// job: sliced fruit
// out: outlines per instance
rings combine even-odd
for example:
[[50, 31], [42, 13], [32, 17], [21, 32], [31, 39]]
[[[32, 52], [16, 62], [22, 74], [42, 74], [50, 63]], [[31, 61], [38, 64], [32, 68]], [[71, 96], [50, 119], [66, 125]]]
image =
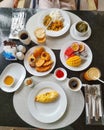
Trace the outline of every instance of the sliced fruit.
[[85, 45], [82, 43], [80, 43], [79, 46], [79, 52], [81, 52], [85, 50]]
[[71, 57], [66, 60], [66, 64], [73, 67], [77, 67], [81, 65], [81, 62], [82, 60], [80, 56], [74, 55], [76, 56]]
[[65, 54], [68, 58], [69, 57], [73, 54], [74, 54], [74, 50], [70, 47], [68, 47], [65, 51], [64, 55]]
[[76, 42], [75, 42], [71, 44], [71, 48], [75, 51], [78, 51], [79, 49], [79, 44]]

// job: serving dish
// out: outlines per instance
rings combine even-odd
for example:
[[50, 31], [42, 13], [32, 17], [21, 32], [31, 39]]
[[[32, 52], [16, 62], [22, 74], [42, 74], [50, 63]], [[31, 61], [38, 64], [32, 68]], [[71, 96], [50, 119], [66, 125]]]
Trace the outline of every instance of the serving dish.
[[[56, 121], [62, 117], [67, 107], [67, 99], [64, 91], [63, 90], [58, 84], [51, 81], [46, 81], [44, 82], [45, 81], [41, 82], [34, 87], [34, 88], [30, 93], [28, 99], [28, 107], [30, 112], [34, 118], [41, 122], [46, 123], [51, 123]], [[35, 102], [35, 96], [39, 94], [40, 93], [52, 91], [53, 90], [54, 90], [58, 92], [59, 93], [59, 97], [58, 100], [55, 101], [50, 103], [43, 103]]]
[[[93, 57], [92, 52], [88, 45], [86, 43], [79, 41], [70, 41], [66, 43], [62, 48], [60, 52], [60, 58], [63, 65], [68, 69], [74, 71], [81, 71], [85, 69], [91, 64], [92, 60]], [[86, 49], [87, 55], [85, 58], [82, 58], [83, 60], [80, 66], [74, 67], [76, 66], [70, 66], [67, 64], [66, 63], [65, 53], [66, 49], [72, 45], [72, 43], [83, 43], [83, 45], [84, 45]]]
[[[0, 76], [0, 83], [1, 83], [0, 87], [3, 91], [8, 92], [13, 92], [17, 90], [21, 85], [26, 75], [26, 71], [24, 67], [22, 67], [24, 66], [18, 63], [12, 63], [8, 65], [3, 71]], [[15, 79], [15, 81], [13, 85], [11, 86], [13, 87], [9, 87], [5, 86], [3, 82], [4, 76], [7, 76], [5, 75], [10, 75], [14, 77]]]
[[30, 48], [25, 55], [24, 61], [24, 65], [28, 72], [33, 75], [38, 76], [43, 76], [48, 74], [52, 71], [55, 66], [56, 62], [56, 58], [54, 53], [51, 49], [46, 46], [40, 46], [41, 47], [43, 47], [47, 53], [48, 52], [50, 54], [51, 58], [53, 61], [52, 67], [47, 71], [45, 72], [40, 72], [36, 71], [36, 69], [30, 66], [28, 60], [29, 56], [33, 53], [35, 49], [39, 47], [39, 46], [34, 46], [35, 47]]

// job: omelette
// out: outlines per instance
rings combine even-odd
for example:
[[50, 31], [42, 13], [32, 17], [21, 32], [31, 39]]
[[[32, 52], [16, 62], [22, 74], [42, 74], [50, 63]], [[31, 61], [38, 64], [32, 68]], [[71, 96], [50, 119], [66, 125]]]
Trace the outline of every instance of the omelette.
[[38, 94], [35, 98], [36, 103], [37, 102], [44, 103], [50, 103], [56, 101], [59, 97], [59, 93], [57, 91], [53, 90], [52, 91], [44, 92], [46, 93]]

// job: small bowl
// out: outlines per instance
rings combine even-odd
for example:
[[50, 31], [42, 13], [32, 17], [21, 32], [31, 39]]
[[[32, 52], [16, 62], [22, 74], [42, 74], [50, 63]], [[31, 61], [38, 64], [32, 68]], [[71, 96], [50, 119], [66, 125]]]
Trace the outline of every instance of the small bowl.
[[85, 21], [79, 21], [75, 23], [74, 30], [76, 34], [77, 35], [82, 37], [86, 35], [89, 31], [89, 24]]
[[63, 68], [60, 67], [58, 68], [54, 71], [54, 76], [57, 80], [62, 81], [66, 79], [67, 75], [67, 71]]
[[9, 87], [13, 86], [13, 85], [15, 81], [14, 77], [10, 75], [6, 75], [3, 80], [3, 82], [5, 86]]
[[30, 77], [29, 77], [25, 79], [24, 82], [25, 86], [29, 87], [33, 87], [34, 83], [32, 78]]

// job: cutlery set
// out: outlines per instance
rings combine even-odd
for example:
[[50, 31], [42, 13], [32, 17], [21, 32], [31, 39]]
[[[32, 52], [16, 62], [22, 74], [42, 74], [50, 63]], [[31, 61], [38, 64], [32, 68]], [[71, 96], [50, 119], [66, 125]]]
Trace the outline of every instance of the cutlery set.
[[103, 110], [102, 112], [102, 107], [101, 94], [100, 85], [86, 85], [85, 90], [85, 104], [86, 108], [85, 106], [86, 112], [86, 120], [87, 118], [86, 123], [89, 124], [99, 124], [101, 121], [103, 114], [102, 115]]
[[10, 38], [14, 39], [18, 39], [18, 32], [24, 29], [26, 18], [26, 13], [23, 11], [17, 11], [12, 13], [12, 18], [11, 29], [9, 38], [12, 39]]

